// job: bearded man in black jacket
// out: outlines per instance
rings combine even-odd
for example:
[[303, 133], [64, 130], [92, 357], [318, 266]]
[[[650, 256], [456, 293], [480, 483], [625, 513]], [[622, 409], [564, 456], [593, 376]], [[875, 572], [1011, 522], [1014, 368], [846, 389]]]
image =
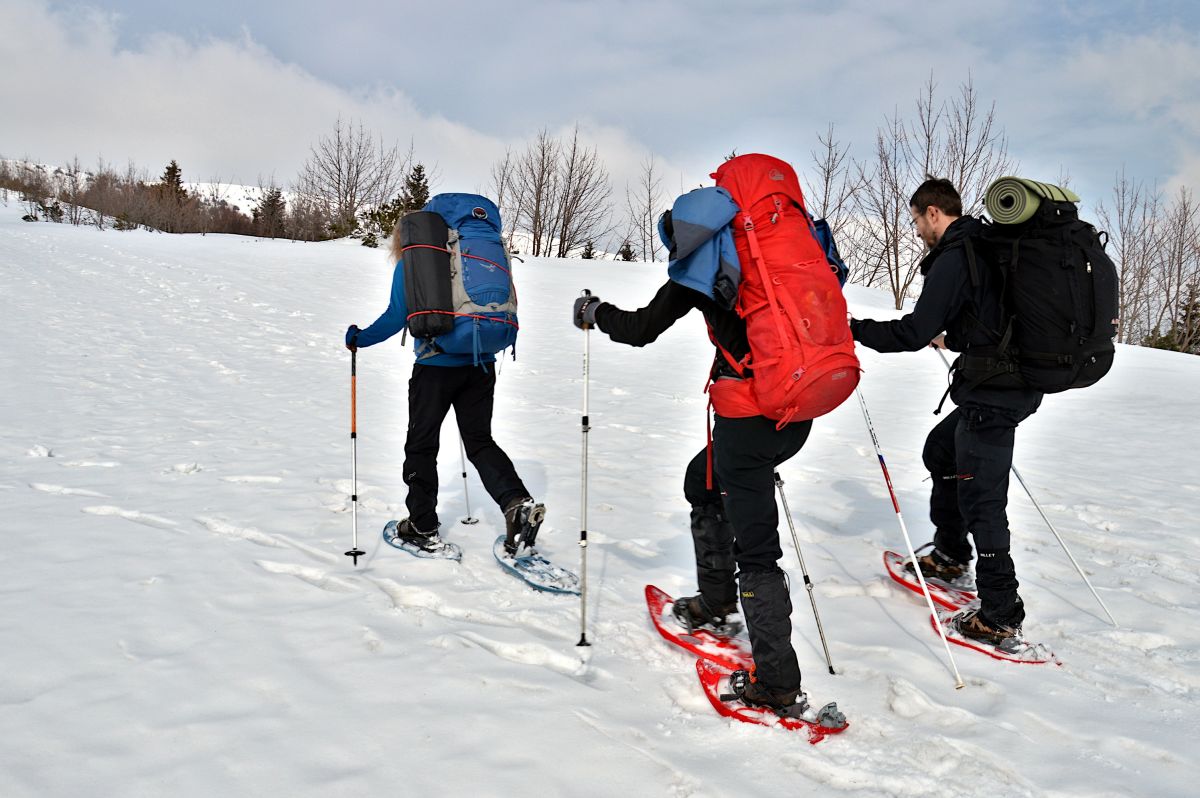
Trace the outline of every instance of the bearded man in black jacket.
[[[1010, 379], [978, 379], [956, 367], [948, 394], [958, 407], [933, 428], [927, 439], [922, 458], [932, 477], [930, 517], [935, 529], [932, 551], [916, 560], [924, 576], [953, 582], [965, 576], [972, 557], [971, 535], [977, 552], [976, 581], [981, 606], [960, 611], [951, 622], [964, 636], [997, 645], [1018, 636], [1025, 614], [1011, 553], [1006, 506], [1016, 427], [1039, 407], [1043, 394]], [[981, 260], [968, 257], [969, 238], [981, 228], [980, 220], [962, 214], [961, 196], [948, 180], [931, 178], [922, 183], [909, 201], [914, 230], [930, 249], [919, 266], [925, 283], [913, 311], [897, 321], [851, 320], [851, 332], [856, 341], [880, 352], [916, 351], [930, 345], [955, 351], [978, 361], [996, 353], [1004, 318], [1001, 280]]]

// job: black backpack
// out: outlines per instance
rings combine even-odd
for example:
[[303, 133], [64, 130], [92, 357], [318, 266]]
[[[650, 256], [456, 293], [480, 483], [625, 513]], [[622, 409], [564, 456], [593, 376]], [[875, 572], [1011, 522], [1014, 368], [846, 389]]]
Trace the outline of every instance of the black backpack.
[[992, 357], [964, 355], [957, 366], [971, 384], [1019, 385], [1050, 393], [1090, 386], [1103, 377], [1112, 365], [1118, 320], [1118, 280], [1116, 267], [1105, 251], [1107, 236], [1079, 218], [1073, 202], [1056, 202], [1043, 199], [1031, 218], [1018, 224], [985, 223], [982, 230], [964, 242], [972, 284], [979, 285], [981, 268], [993, 269], [1002, 299], [1002, 329], [994, 332], [997, 343]]

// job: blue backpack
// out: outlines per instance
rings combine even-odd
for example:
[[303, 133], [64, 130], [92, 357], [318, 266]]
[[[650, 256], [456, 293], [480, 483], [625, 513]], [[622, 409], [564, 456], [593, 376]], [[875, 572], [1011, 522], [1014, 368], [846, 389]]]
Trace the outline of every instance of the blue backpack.
[[831, 269], [835, 272], [840, 285], [844, 287], [848, 277], [848, 268], [839, 252], [830, 227], [825, 218], [813, 221], [810, 215], [810, 221], [815, 238], [824, 251]]
[[502, 223], [495, 203], [476, 194], [448, 193], [434, 196], [421, 211], [405, 215], [400, 225], [406, 295], [408, 302], [408, 328], [414, 337], [430, 340], [433, 345], [420, 357], [429, 357], [439, 353], [472, 354], [478, 364], [482, 355], [498, 353], [515, 345], [518, 329], [517, 300], [511, 274], [511, 266], [501, 238]]

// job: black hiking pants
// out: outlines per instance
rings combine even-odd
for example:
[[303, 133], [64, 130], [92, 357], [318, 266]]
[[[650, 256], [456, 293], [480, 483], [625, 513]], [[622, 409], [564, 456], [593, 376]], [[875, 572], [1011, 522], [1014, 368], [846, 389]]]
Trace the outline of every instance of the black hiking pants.
[[952, 412], [930, 431], [924, 448], [923, 460], [932, 477], [930, 517], [935, 527], [934, 545], [943, 553], [964, 564], [972, 560], [972, 547], [967, 535], [973, 537], [979, 557], [976, 567], [976, 579], [983, 617], [996, 624], [1019, 625], [1025, 617], [1010, 551], [1010, 532], [1006, 510], [1016, 428], [1018, 424], [1035, 411], [1040, 403], [1041, 395], [1029, 393], [1011, 407], [996, 407], [965, 404]]
[[427, 532], [439, 528], [436, 509], [438, 488], [437, 462], [442, 424], [449, 409], [453, 407], [467, 457], [476, 469], [486, 490], [502, 509], [515, 499], [529, 496], [510, 459], [492, 438], [491, 426], [496, 378], [494, 364], [447, 367], [414, 364], [409, 384], [409, 420], [402, 477], [409, 488], [406, 502], [412, 524], [419, 530]]
[[729, 418], [717, 415], [713, 427], [713, 488], [707, 488], [707, 449], [702, 449], [690, 462], [685, 472], [684, 493], [692, 507], [692, 527], [700, 591], [707, 605], [717, 612], [736, 603], [735, 577], [741, 588], [741, 601], [752, 647], [759, 682], [778, 693], [800, 688], [801, 675], [791, 640], [791, 605], [786, 576], [777, 563], [782, 556], [774, 480], [775, 468], [801, 450], [811, 430], [812, 421], [791, 423], [780, 430], [766, 417]]

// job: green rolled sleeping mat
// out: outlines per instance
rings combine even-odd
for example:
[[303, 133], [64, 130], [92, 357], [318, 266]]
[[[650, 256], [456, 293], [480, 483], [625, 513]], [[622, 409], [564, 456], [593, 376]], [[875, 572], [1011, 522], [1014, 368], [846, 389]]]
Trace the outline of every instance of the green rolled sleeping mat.
[[1080, 197], [1071, 190], [1058, 186], [1025, 178], [1007, 176], [996, 179], [986, 191], [984, 202], [986, 210], [993, 221], [999, 224], [1019, 224], [1031, 218], [1043, 199], [1059, 202], [1080, 202]]

